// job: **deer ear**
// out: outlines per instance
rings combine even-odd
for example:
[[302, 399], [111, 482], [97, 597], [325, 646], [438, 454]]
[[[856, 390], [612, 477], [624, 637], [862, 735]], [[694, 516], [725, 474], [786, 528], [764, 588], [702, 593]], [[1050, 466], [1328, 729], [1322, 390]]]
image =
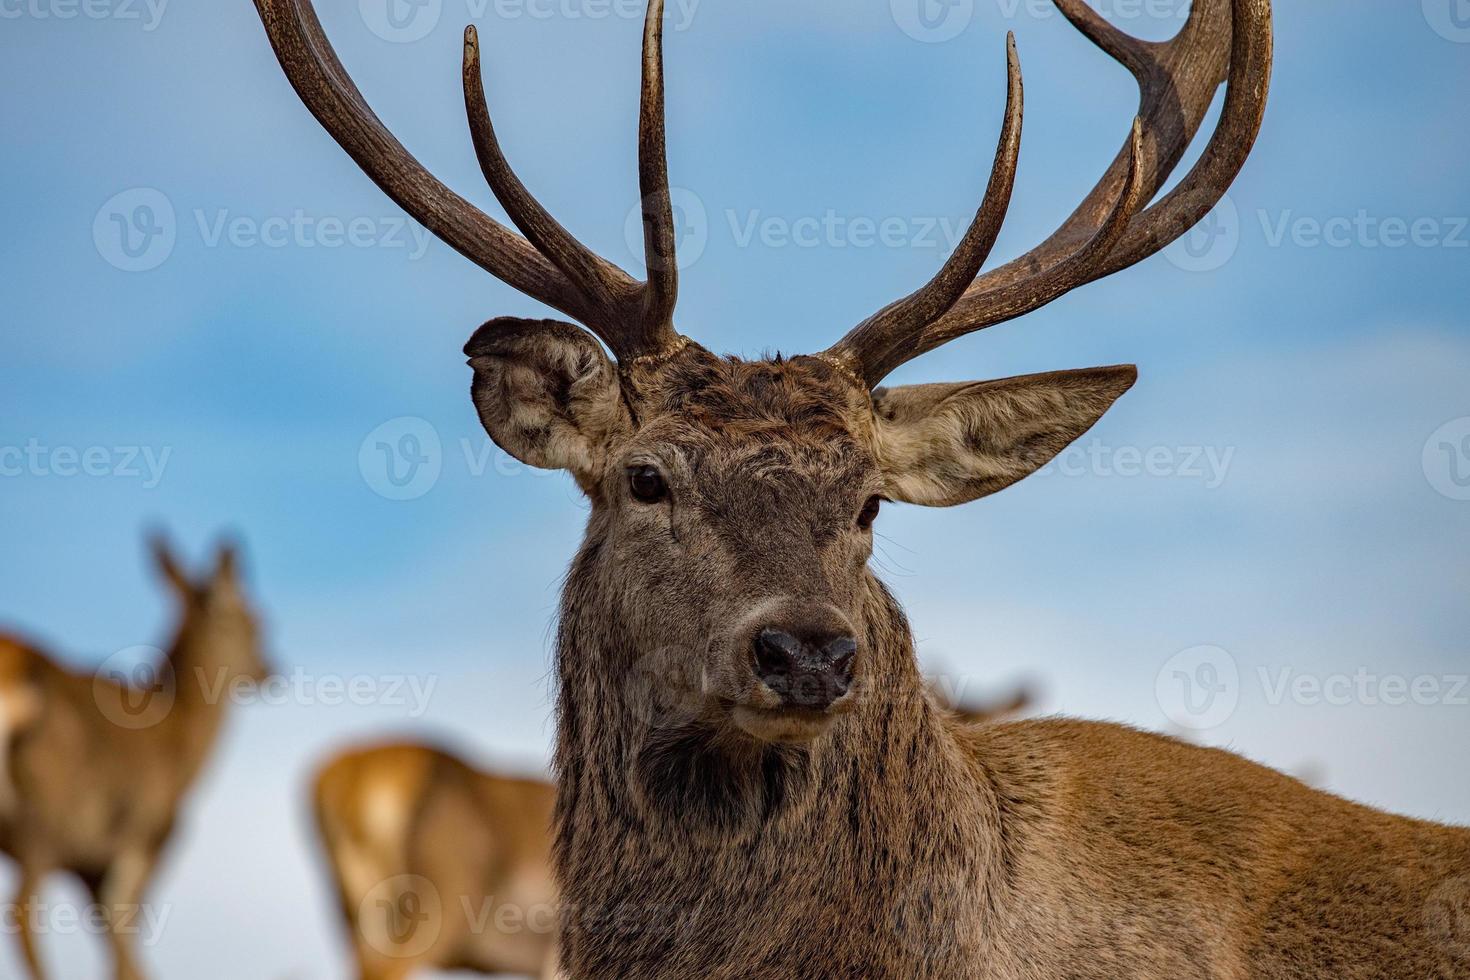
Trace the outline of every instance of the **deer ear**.
[[600, 479], [611, 441], [631, 427], [614, 364], [591, 334], [571, 324], [549, 320], [535, 321], [504, 318], [485, 323], [464, 348], [474, 372], [472, 395], [484, 427], [496, 444], [521, 462], [540, 468], [569, 470], [589, 493]]
[[238, 578], [240, 571], [240, 546], [237, 540], [231, 537], [226, 537], [221, 539], [217, 546], [216, 556], [215, 581], [234, 580]]
[[167, 536], [163, 531], [154, 529], [148, 533], [148, 548], [158, 572], [173, 589], [182, 595], [189, 596], [193, 591], [193, 584], [176, 558]]
[[948, 506], [969, 502], [1002, 489], [1039, 469], [1090, 428], [1137, 379], [1136, 368], [1130, 365], [1041, 374], [987, 382], [919, 385], [877, 390], [872, 394], [878, 455], [884, 472], [887, 496], [894, 500], [932, 506]]

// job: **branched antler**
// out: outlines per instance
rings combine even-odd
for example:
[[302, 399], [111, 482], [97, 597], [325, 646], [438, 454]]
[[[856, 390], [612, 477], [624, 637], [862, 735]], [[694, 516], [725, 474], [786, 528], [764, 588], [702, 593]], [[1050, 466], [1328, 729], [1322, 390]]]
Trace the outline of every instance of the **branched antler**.
[[439, 182], [385, 128], [346, 73], [323, 32], [309, 0], [256, 0], [256, 5], [279, 60], [289, 80], [313, 115], [369, 176], [401, 207], [462, 254], [515, 288], [579, 320], [601, 337], [620, 359], [658, 352], [679, 340], [671, 321], [677, 286], [673, 222], [664, 152], [661, 44], [663, 0], [650, 2], [645, 36], [639, 146], [644, 217], [648, 235], [650, 280], [641, 284], [582, 245], [539, 204], [511, 170], [497, 142], [486, 105], [476, 29], [469, 27], [465, 36], [463, 73], [466, 105], [477, 156], [494, 193], [522, 235], [515, 234]]
[[[1081, 0], [1055, 0], [1062, 12], [1088, 39], [1135, 74], [1141, 93], [1141, 108], [1125, 148], [1082, 203], [1050, 238], [1020, 258], [976, 278], [950, 308], [923, 324], [863, 323], [827, 351], [874, 387], [897, 366], [955, 338], [1031, 312], [1075, 288], [1135, 264], [1170, 244], [1206, 215], [1232, 183], [1254, 143], [1264, 113], [1271, 58], [1270, 0], [1196, 0], [1185, 28], [1171, 41], [1160, 43], [1138, 40], [1116, 29]], [[1139, 207], [1157, 195], [1191, 143], [1223, 78], [1229, 82], [1222, 117], [1199, 163], [1180, 185], [1151, 207], [1140, 212]]]
[[[1089, 194], [1054, 234], [1023, 256], [983, 274], [979, 273], [998, 236], [1014, 186], [1023, 115], [1022, 81], [1013, 37], [1007, 43], [1008, 93], [1004, 125], [984, 201], [955, 253], [930, 283], [858, 325], [822, 356], [839, 362], [871, 387], [899, 365], [957, 337], [1028, 313], [1080, 286], [1142, 261], [1179, 237], [1208, 213], [1232, 183], [1254, 144], [1264, 113], [1272, 57], [1271, 0], [1195, 0], [1187, 23], [1168, 43], [1138, 40], [1108, 23], [1083, 0], [1055, 0], [1059, 9], [1082, 34], [1136, 76], [1141, 106], [1125, 146]], [[438, 182], [381, 124], [343, 69], [307, 0], [254, 0], [287, 77], [316, 118], [380, 187], [439, 237], [508, 284], [577, 319], [599, 335], [620, 359], [661, 353], [681, 341], [671, 322], [678, 292], [674, 220], [666, 164], [662, 47], [664, 0], [650, 0], [645, 24], [639, 130], [639, 169], [648, 281], [641, 283], [587, 248], [549, 214], [513, 172], [499, 146], [486, 104], [476, 30], [466, 30], [463, 71], [465, 101], [477, 157], [495, 195], [521, 233], [514, 233]], [[1222, 81], [1229, 83], [1221, 118], [1200, 160], [1179, 185], [1151, 206], [1191, 143]]]

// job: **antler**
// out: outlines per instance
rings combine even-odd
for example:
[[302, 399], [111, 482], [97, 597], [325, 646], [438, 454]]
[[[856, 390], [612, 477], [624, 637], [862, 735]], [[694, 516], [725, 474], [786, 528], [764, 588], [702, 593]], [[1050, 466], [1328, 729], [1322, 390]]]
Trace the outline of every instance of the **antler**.
[[495, 195], [524, 236], [517, 235], [439, 182], [395, 139], [370, 108], [335, 55], [308, 0], [254, 0], [282, 69], [308, 109], [372, 180], [401, 207], [456, 250], [508, 284], [587, 325], [621, 359], [659, 352], [679, 340], [671, 321], [677, 289], [673, 220], [664, 154], [661, 37], [664, 0], [650, 1], [644, 43], [639, 150], [650, 281], [640, 284], [622, 270], [591, 252], [551, 217], [512, 172], [496, 140], [487, 109], [480, 69], [477, 33], [472, 26], [466, 31], [463, 69], [466, 106], [477, 156]]
[[[1005, 152], [1005, 133], [987, 198], [968, 235], [939, 276], [917, 293], [860, 324], [826, 352], [873, 387], [899, 365], [953, 339], [1038, 309], [1074, 289], [1144, 260], [1177, 239], [1209, 212], [1234, 180], [1254, 144], [1264, 113], [1272, 53], [1270, 0], [1195, 0], [1188, 22], [1171, 42], [1141, 41], [1113, 27], [1082, 0], [1054, 0], [1067, 19], [1102, 50], [1130, 70], [1138, 81], [1142, 102], [1127, 144], [1083, 202], [1050, 238], [1020, 258], [976, 278], [961, 292], [952, 287], [958, 270], [980, 267], [1007, 208], [1015, 154]], [[1158, 195], [1198, 130], [1222, 79], [1229, 85], [1220, 120], [1198, 164], [1175, 189], [1140, 214], [1140, 206]], [[1019, 131], [1019, 98], [1011, 99], [1005, 132]]]

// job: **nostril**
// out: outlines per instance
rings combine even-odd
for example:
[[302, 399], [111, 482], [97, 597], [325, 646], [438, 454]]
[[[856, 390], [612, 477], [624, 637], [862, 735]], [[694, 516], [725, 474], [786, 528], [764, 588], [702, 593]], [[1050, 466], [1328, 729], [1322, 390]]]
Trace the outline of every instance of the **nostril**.
[[824, 648], [825, 657], [837, 673], [844, 673], [848, 671], [856, 654], [857, 646], [856, 640], [851, 637], [843, 636], [830, 641]]
[[755, 640], [754, 645], [757, 665], [763, 677], [790, 673], [796, 665], [801, 651], [801, 643], [793, 636], [783, 631], [771, 628], [767, 628], [760, 631]]
[[852, 668], [857, 650], [857, 644], [855, 638], [843, 636], [829, 642], [824, 649], [824, 654], [831, 665], [830, 669], [834, 680], [844, 691], [852, 679]]
[[756, 671], [763, 683], [778, 695], [786, 705], [822, 710], [848, 693], [853, 682], [853, 665], [859, 645], [853, 637], [845, 635], [813, 635], [801, 637], [774, 627], [766, 627], [756, 634], [752, 643]]

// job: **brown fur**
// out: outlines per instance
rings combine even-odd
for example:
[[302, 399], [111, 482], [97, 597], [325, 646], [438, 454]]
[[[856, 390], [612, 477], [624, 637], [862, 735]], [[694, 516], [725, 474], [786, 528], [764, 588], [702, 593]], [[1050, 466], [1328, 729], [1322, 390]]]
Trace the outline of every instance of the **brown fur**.
[[[853, 519], [869, 494], [930, 504], [968, 501], [1021, 478], [1087, 429], [1133, 381], [1132, 369], [1099, 369], [972, 385], [873, 393], [818, 357], [743, 363], [685, 345], [667, 357], [613, 367], [588, 335], [566, 325], [493, 321], [469, 343], [477, 404], [490, 435], [522, 460], [571, 469], [593, 501], [585, 539], [566, 581], [558, 636], [557, 867], [565, 901], [564, 966], [575, 980], [833, 980], [1079, 980], [1467, 978], [1464, 901], [1470, 897], [1470, 831], [1385, 815], [1335, 798], [1234, 756], [1113, 725], [1057, 720], [966, 727], [934, 701], [916, 667], [911, 633], [900, 608], [867, 567], [872, 535]], [[819, 718], [786, 709], [751, 675], [750, 635], [769, 617], [802, 615], [847, 624], [859, 641], [855, 689]], [[627, 467], [656, 467], [670, 489], [657, 503], [632, 498]]]
[[551, 821], [554, 792], [549, 783], [484, 774], [449, 753], [419, 744], [392, 744], [349, 751], [327, 763], [316, 778], [314, 797], [317, 825], [350, 934], [360, 980], [399, 980], [425, 971], [463, 969], [490, 974], [509, 973], [556, 977], [556, 896], [550, 869]]
[[146, 890], [161, 852], [170, 837], [180, 801], [200, 771], [219, 732], [227, 699], [208, 696], [224, 680], [264, 677], [254, 618], [237, 579], [233, 553], [226, 550], [208, 581], [191, 582], [161, 544], [155, 557], [183, 607], [176, 635], [156, 673], [158, 684], [143, 688], [123, 684], [108, 676], [69, 672], [35, 647], [13, 638], [0, 639], [0, 683], [7, 708], [6, 770], [13, 783], [13, 804], [0, 813], [0, 848], [19, 864], [20, 880], [12, 907], [21, 925], [19, 936], [28, 970], [36, 980], [45, 976], [28, 909], [39, 900], [43, 878], [55, 871], [71, 872], [81, 880], [108, 917], [115, 976], [122, 980], [142, 978], [133, 947]]

